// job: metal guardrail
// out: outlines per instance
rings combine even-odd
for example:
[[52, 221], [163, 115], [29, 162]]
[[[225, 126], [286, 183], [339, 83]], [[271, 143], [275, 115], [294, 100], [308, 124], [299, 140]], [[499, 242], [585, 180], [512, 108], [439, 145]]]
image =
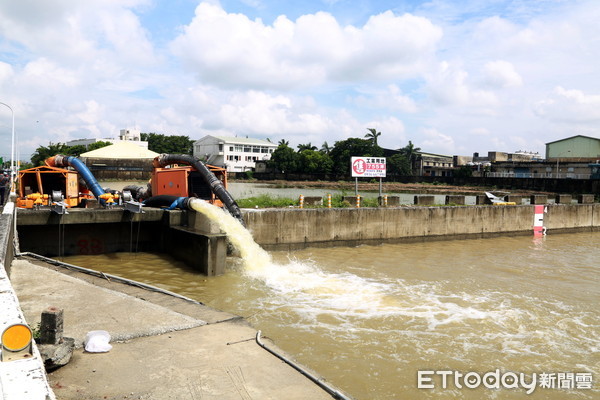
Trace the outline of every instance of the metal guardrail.
[[535, 178], [558, 179], [590, 179], [592, 174], [559, 173], [525, 173], [503, 172], [489, 172], [485, 174], [486, 177], [497, 178]]

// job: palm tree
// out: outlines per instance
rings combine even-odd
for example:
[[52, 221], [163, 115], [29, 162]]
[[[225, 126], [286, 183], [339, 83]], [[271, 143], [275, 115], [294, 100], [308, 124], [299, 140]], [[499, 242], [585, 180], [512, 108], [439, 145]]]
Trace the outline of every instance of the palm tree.
[[330, 153], [333, 148], [334, 147], [329, 146], [327, 142], [325, 141], [322, 146], [320, 150], [322, 153], [326, 154], [330, 154]]
[[297, 146], [298, 150], [299, 153], [305, 150], [311, 150], [316, 151], [317, 149], [317, 147], [312, 145], [310, 141], [309, 143], [305, 144], [300, 144]]
[[401, 154], [402, 154], [407, 158], [410, 163], [412, 169], [414, 170], [419, 153], [421, 150], [421, 148], [415, 147], [412, 142], [412, 141], [409, 140], [408, 145], [407, 145], [403, 148], [400, 149]]
[[289, 141], [282, 139], [278, 142], [279, 147], [280, 146], [289, 146]]
[[381, 136], [381, 132], [377, 132], [376, 129], [372, 128], [367, 128], [367, 130], [371, 133], [366, 134], [365, 137], [366, 138], [371, 140], [374, 146], [378, 146], [378, 137]]

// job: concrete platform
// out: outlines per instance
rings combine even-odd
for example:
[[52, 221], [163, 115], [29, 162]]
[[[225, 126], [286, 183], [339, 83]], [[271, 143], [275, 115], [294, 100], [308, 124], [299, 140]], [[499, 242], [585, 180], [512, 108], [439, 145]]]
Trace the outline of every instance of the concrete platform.
[[[64, 309], [64, 322], [65, 336], [73, 337], [80, 346], [88, 330], [104, 329], [119, 340], [108, 353], [86, 353], [81, 347], [76, 350], [69, 364], [49, 374], [50, 383], [58, 399], [139, 399], [152, 400], [179, 399], [331, 399], [330, 395], [298, 372], [256, 344], [256, 330], [249, 326], [242, 318], [164, 294], [52, 266], [41, 262], [21, 259], [12, 263], [11, 280], [28, 323], [34, 328], [40, 319], [40, 312], [48, 306], [56, 306]], [[279, 351], [273, 344], [266, 340], [268, 346]]]

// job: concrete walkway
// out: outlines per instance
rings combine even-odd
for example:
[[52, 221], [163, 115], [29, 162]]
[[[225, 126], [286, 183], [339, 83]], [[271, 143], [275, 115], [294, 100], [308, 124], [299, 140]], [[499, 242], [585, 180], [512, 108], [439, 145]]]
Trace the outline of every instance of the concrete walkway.
[[[167, 295], [53, 266], [37, 261], [21, 259], [12, 263], [11, 280], [28, 323], [33, 327], [39, 323], [41, 311], [52, 305], [64, 309], [64, 326], [65, 336], [74, 338], [79, 346], [69, 364], [49, 374], [50, 383], [58, 399], [139, 399], [154, 400], [177, 399], [331, 399], [331, 396], [295, 370], [257, 345], [255, 341], [256, 331], [239, 317]], [[113, 349], [107, 353], [87, 353], [80, 347], [87, 331], [105, 329], [111, 334]], [[272, 343], [266, 341], [269, 347], [277, 349]]]

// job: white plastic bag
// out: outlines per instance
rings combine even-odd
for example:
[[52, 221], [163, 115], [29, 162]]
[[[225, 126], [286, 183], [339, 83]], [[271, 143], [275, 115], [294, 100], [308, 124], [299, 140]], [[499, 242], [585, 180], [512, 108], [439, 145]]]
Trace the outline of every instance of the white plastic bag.
[[110, 335], [107, 331], [103, 330], [97, 330], [88, 332], [84, 341], [85, 351], [90, 352], [106, 352], [111, 351], [112, 347], [109, 343], [110, 339]]

